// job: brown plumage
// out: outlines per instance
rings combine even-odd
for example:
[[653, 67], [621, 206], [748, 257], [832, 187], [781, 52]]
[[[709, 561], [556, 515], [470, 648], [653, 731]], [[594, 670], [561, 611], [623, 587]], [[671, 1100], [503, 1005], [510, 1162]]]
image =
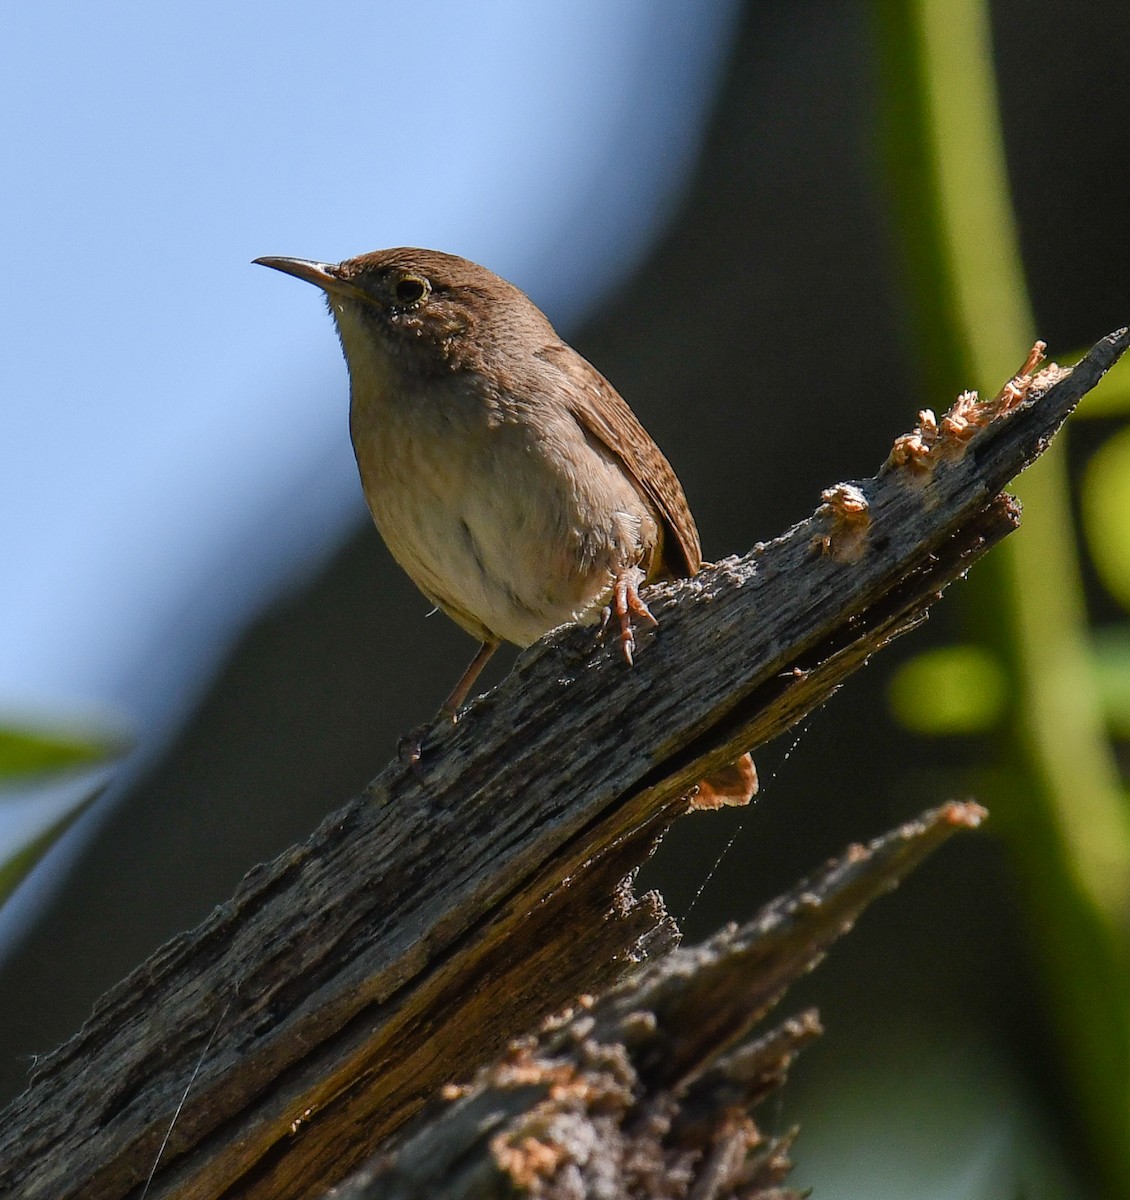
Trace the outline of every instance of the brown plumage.
[[668, 461], [627, 404], [606, 378], [567, 344], [560, 340], [541, 354], [560, 358], [562, 368], [576, 384], [564, 397], [569, 409], [584, 428], [617, 456], [630, 476], [640, 484], [660, 516], [664, 531], [663, 560], [668, 574], [674, 578], [694, 576], [702, 565], [701, 548], [698, 532], [681, 485]]
[[[294, 259], [256, 260], [322, 287], [341, 338], [351, 380], [350, 427], [364, 492], [375, 522], [394, 556], [425, 594], [483, 645], [442, 708], [454, 716], [487, 659], [502, 639], [526, 646], [558, 624], [596, 619], [607, 607], [617, 617], [624, 655], [631, 663], [634, 647], [633, 618], [655, 622], [637, 590], [646, 580], [694, 575], [702, 565], [699, 537], [682, 488], [667, 459], [611, 384], [556, 334], [546, 317], [520, 290], [474, 262], [435, 251], [396, 247], [330, 265]], [[704, 789], [701, 803], [746, 802], [756, 783], [748, 755], [712, 795]]]

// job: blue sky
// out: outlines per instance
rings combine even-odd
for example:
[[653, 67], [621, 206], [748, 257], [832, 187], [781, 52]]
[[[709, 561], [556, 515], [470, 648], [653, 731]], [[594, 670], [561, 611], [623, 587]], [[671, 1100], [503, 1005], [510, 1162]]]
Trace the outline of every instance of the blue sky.
[[[419, 243], [475, 257], [526, 288], [565, 330], [612, 289], [652, 241], [687, 175], [736, 14], [736, 5], [695, 6], [650, 0], [533, 5], [516, 1], [481, 4], [11, 5], [0, 19], [0, 144], [4, 158], [0, 230], [7, 269], [0, 277], [0, 562], [0, 720], [101, 723], [132, 736], [139, 747], [121, 779], [159, 750], [242, 628], [278, 590], [316, 569], [365, 516], [346, 432], [346, 375], [328, 317], [312, 291], [249, 263], [261, 253], [339, 259], [382, 246]], [[48, 791], [0, 803], [0, 857], [59, 813], [67, 796]]]

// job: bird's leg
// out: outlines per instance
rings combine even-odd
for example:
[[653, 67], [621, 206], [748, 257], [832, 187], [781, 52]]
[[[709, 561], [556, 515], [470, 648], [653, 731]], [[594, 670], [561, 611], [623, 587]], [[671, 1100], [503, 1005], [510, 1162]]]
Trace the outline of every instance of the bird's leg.
[[489, 639], [483, 641], [470, 663], [441, 707], [439, 713], [455, 719], [459, 709], [474, 683], [490, 658], [498, 648], [500, 643], [498, 639]]
[[658, 622], [639, 595], [638, 587], [647, 577], [638, 566], [624, 567], [617, 573], [614, 586], [612, 608], [620, 623], [620, 643], [626, 661], [632, 666], [635, 641], [632, 625], [632, 615], [639, 617], [656, 626]]
[[[496, 638], [483, 641], [474, 657], [439, 710], [437, 717], [456, 721], [460, 706], [489, 659], [498, 648], [500, 643]], [[427, 722], [400, 738], [397, 749], [400, 759], [414, 766], [420, 763], [422, 738], [433, 722]]]

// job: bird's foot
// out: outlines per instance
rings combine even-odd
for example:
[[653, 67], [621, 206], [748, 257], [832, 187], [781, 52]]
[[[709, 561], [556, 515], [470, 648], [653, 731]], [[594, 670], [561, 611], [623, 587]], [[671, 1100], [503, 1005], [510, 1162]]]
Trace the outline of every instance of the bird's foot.
[[427, 722], [413, 729], [399, 738], [397, 744], [397, 755], [400, 761], [414, 768], [418, 768], [422, 755], [422, 747], [424, 739], [431, 728], [432, 722]]
[[632, 623], [633, 615], [655, 626], [659, 623], [640, 596], [638, 590], [639, 585], [644, 582], [646, 576], [638, 566], [622, 569], [616, 576], [611, 604], [604, 609], [601, 629], [603, 634], [614, 613], [618, 620], [620, 628], [619, 639], [622, 651], [630, 667], [634, 661], [635, 639]]
[[446, 706], [431, 720], [423, 723], [400, 737], [397, 743], [397, 755], [400, 761], [418, 770], [421, 762], [424, 742], [430, 733], [440, 724], [457, 724], [462, 714], [460, 710], [451, 711]]

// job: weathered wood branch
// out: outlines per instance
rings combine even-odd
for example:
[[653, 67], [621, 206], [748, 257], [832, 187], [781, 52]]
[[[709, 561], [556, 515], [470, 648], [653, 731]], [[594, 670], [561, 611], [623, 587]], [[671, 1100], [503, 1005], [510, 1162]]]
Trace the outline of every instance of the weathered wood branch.
[[447, 1103], [413, 1122], [392, 1146], [329, 1194], [335, 1200], [500, 1200], [520, 1195], [552, 1200], [599, 1195], [648, 1200], [670, 1196], [764, 1198], [798, 1196], [777, 1190], [790, 1166], [787, 1152], [790, 1139], [764, 1139], [748, 1113], [781, 1083], [796, 1053], [821, 1032], [815, 1013], [808, 1011], [753, 1040], [751, 1030], [875, 898], [887, 892], [952, 833], [978, 824], [984, 812], [973, 804], [950, 804], [864, 847], [856, 846], [739, 928], [726, 929], [698, 947], [672, 951], [601, 998], [548, 1021], [538, 1036], [519, 1039], [467, 1086], [448, 1089]]
[[235, 895], [194, 931], [170, 942], [100, 1002], [79, 1035], [41, 1063], [0, 1124], [0, 1190], [32, 1200], [136, 1195], [160, 1155], [149, 1197], [306, 1197], [359, 1164], [454, 1074], [465, 1076], [512, 1038], [581, 992], [604, 988], [643, 945], [669, 945], [675, 935], [657, 896], [635, 899], [623, 881], [686, 803], [683, 798], [704, 772], [773, 737], [820, 703], [870, 654], [919, 620], [944, 586], [1016, 525], [1018, 511], [999, 489], [1042, 450], [1065, 417], [1130, 342], [1124, 330], [1104, 340], [1071, 372], [1052, 370], [1012, 385], [984, 406], [961, 402], [940, 427], [926, 418], [871, 481], [829, 490], [819, 512], [775, 541], [648, 595], [661, 628], [645, 638], [631, 670], [588, 629], [559, 630], [523, 655], [508, 680], [472, 707], [458, 725], [433, 729], [419, 770], [395, 762], [302, 844], [249, 874]]

